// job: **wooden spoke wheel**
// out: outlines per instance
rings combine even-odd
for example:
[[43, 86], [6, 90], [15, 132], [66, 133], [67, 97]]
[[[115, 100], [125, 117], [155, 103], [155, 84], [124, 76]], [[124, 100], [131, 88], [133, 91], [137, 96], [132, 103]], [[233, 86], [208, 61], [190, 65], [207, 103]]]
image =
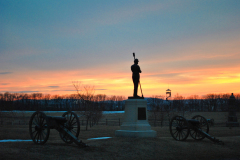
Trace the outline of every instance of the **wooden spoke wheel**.
[[29, 130], [30, 136], [34, 143], [37, 144], [42, 144], [46, 143], [49, 137], [50, 131], [49, 125], [48, 124], [48, 120], [46, 116], [43, 112], [35, 112], [31, 117], [29, 123]]
[[[76, 113], [75, 113], [71, 111], [70, 112], [66, 112], [61, 116], [64, 117], [68, 120], [66, 121], [68, 122], [64, 123], [64, 127], [68, 130], [76, 137], [78, 137], [78, 136], [80, 132], [80, 124], [79, 119]], [[71, 137], [67, 134], [65, 133], [67, 132], [59, 132], [59, 134], [62, 140], [66, 143], [71, 144], [73, 141]]]
[[180, 116], [174, 116], [171, 121], [169, 126], [170, 128], [170, 132], [173, 138], [178, 141], [182, 141], [186, 140], [188, 136], [190, 131], [188, 122], [187, 121], [184, 117]]
[[[202, 116], [198, 115], [195, 116], [191, 119], [194, 119], [200, 122], [199, 123], [199, 124], [195, 127], [199, 129], [200, 129], [200, 130], [205, 132], [208, 133], [209, 131], [209, 126], [207, 120], [207, 119]], [[190, 135], [193, 139], [197, 140], [201, 140], [205, 138], [205, 135], [201, 134], [201, 132], [200, 131], [195, 129], [191, 129], [190, 131]]]

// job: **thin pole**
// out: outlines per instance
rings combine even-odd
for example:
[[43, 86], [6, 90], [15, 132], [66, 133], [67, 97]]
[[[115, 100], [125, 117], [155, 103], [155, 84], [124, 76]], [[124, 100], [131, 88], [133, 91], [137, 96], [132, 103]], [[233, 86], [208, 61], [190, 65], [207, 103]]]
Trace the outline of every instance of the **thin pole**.
[[141, 85], [140, 80], [139, 82], [142, 95], [143, 98], [143, 95]]

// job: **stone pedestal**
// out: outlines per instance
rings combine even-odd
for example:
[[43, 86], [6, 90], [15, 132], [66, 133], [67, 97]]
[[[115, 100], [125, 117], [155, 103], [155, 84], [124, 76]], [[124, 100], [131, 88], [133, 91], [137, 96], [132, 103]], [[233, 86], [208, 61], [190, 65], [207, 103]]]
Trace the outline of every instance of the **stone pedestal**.
[[236, 111], [232, 110], [233, 111], [229, 111], [228, 120], [226, 123], [226, 126], [229, 127], [239, 127], [239, 125], [236, 114]]
[[228, 108], [229, 110], [228, 121], [226, 122], [226, 126], [229, 127], [238, 127], [239, 125], [236, 114], [236, 108], [237, 110], [236, 104], [236, 100], [234, 94], [233, 96], [233, 92], [229, 99], [228, 104], [229, 104]]
[[125, 112], [123, 124], [121, 125], [120, 130], [116, 130], [115, 132], [115, 136], [126, 137], [156, 137], [157, 134], [156, 131], [151, 130], [151, 127], [148, 122], [147, 107], [147, 101], [144, 99], [128, 99], [125, 104]]

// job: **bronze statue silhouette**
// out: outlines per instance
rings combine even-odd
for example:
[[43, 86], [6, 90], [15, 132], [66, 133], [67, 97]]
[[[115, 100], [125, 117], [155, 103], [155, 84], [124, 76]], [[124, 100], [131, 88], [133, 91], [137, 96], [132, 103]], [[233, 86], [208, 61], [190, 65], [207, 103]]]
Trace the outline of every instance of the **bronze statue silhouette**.
[[[141, 70], [138, 64], [139, 60], [137, 59], [135, 59], [135, 53], [133, 53], [134, 59], [134, 63], [131, 67], [132, 74], [132, 78], [134, 86], [134, 90], [133, 97], [135, 98], [139, 98], [139, 96], [137, 95], [138, 87], [139, 83], [141, 88], [140, 80], [140, 76]], [[142, 96], [143, 98], [143, 93]]]

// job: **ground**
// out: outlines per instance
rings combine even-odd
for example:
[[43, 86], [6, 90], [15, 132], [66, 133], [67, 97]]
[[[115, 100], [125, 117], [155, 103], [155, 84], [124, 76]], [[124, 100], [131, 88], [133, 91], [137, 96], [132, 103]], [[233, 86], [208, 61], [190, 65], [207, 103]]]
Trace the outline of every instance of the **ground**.
[[[82, 126], [79, 138], [90, 146], [86, 148], [80, 148], [75, 144], [65, 144], [60, 138], [58, 134], [55, 130], [51, 130], [50, 137], [46, 144], [42, 145], [36, 145], [32, 142], [14, 142], [0, 143], [0, 159], [75, 159], [87, 159], [85, 160], [94, 159], [122, 159], [126, 160], [131, 159], [191, 159], [198, 160], [196, 159], [227, 160], [240, 160], [240, 127], [232, 128], [231, 129], [220, 125], [211, 127], [210, 130], [210, 134], [223, 141], [226, 145], [218, 145], [207, 139], [200, 141], [195, 141], [189, 136], [187, 140], [182, 142], [175, 141], [170, 134], [168, 126], [160, 127], [152, 127], [152, 129], [157, 131], [157, 138], [120, 138], [114, 136], [114, 131], [121, 128], [118, 126], [97, 125], [86, 131]], [[0, 139], [30, 139], [27, 125], [5, 125], [0, 127]], [[113, 137], [109, 139], [99, 140], [87, 140], [94, 137]]]

